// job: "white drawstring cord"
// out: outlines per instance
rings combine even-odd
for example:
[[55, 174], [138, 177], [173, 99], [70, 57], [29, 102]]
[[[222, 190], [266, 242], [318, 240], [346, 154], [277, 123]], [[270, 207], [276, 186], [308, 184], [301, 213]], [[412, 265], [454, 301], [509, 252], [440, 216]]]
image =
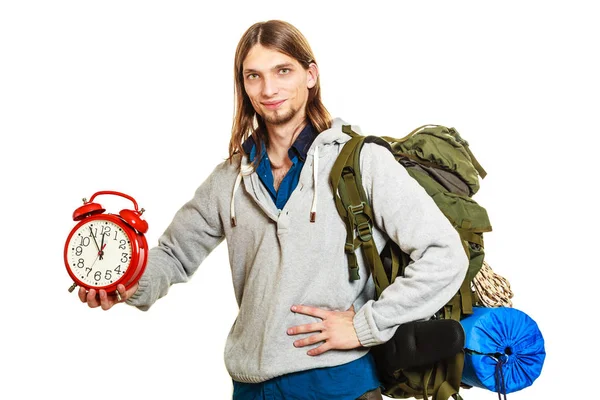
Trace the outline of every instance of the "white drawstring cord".
[[317, 193], [318, 189], [317, 185], [318, 173], [318, 160], [319, 156], [318, 151], [318, 146], [316, 146], [313, 157], [313, 187], [314, 191], [313, 198], [313, 202], [311, 207], [310, 218], [310, 222], [316, 222], [317, 197]]
[[240, 171], [237, 176], [236, 179], [233, 190], [232, 195], [230, 206], [231, 223], [234, 228], [237, 222], [235, 215], [235, 195], [241, 183], [243, 176], [250, 175], [254, 170], [253, 166], [250, 164], [248, 165], [244, 165], [240, 167]]

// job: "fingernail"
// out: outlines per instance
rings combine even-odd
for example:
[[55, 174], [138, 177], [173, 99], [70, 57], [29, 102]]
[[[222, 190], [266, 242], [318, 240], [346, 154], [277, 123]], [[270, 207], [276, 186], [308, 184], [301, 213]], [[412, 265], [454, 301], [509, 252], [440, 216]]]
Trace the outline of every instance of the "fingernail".
[[296, 311], [297, 309], [297, 305], [296, 307], [295, 305], [291, 307], [291, 309], [292, 311]]
[[287, 330], [287, 334], [292, 334], [293, 332], [293, 331], [291, 328]]

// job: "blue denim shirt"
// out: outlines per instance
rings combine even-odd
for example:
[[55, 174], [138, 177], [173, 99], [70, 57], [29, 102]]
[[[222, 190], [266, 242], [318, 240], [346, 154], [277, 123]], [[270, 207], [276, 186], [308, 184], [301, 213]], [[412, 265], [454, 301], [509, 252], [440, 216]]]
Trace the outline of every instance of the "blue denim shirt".
[[331, 399], [340, 400], [355, 400], [362, 395], [379, 387], [380, 383], [376, 374], [376, 369], [372, 355], [368, 354], [352, 362], [338, 366], [308, 370], [280, 376], [264, 382], [255, 384], [233, 381], [233, 400], [327, 400]]
[[[281, 399], [314, 400], [332, 399], [341, 400], [354, 400], [363, 394], [380, 386], [374, 362], [370, 353], [365, 356], [352, 362], [339, 366], [302, 371], [285, 375], [257, 384], [243, 383], [234, 381], [233, 400], [277, 400]], [[301, 132], [289, 150], [288, 155], [293, 164], [281, 183], [278, 192], [274, 187], [270, 163], [264, 143], [261, 150], [261, 161], [256, 171], [262, 182], [268, 190], [278, 209], [282, 209], [297, 185], [302, 168], [305, 162], [307, 153], [317, 134], [310, 122]], [[243, 149], [249, 156], [250, 163], [256, 158], [256, 146], [254, 140], [251, 136], [243, 145]]]
[[[279, 189], [275, 190], [274, 185], [274, 181], [270, 163], [264, 142], [263, 141], [261, 152], [261, 160], [256, 170], [259, 177], [262, 182], [268, 190], [277, 208], [282, 209], [298, 184], [300, 173], [304, 165], [307, 153], [317, 134], [316, 134], [312, 124], [308, 123], [298, 136], [293, 144], [288, 151], [288, 157], [292, 162], [292, 166], [280, 184]], [[249, 161], [253, 162], [257, 154], [256, 144], [252, 136], [243, 143], [243, 149], [249, 156]]]

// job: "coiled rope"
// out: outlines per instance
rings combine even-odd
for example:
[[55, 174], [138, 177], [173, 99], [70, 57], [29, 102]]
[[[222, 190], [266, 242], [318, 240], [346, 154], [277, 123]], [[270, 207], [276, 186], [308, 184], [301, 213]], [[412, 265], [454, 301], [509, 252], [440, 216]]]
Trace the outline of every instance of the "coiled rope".
[[480, 301], [487, 307], [512, 307], [512, 300], [513, 294], [508, 280], [494, 272], [490, 266], [484, 261], [482, 267], [472, 282], [473, 289], [478, 295]]

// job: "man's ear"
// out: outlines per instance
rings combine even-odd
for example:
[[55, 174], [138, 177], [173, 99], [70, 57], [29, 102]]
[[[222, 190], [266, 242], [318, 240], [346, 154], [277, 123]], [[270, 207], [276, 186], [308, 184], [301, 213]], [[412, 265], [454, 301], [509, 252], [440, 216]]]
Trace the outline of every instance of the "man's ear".
[[307, 77], [307, 87], [308, 89], [312, 89], [316, 84], [319, 73], [317, 65], [314, 63], [310, 63], [308, 68], [307, 71], [308, 76]]

